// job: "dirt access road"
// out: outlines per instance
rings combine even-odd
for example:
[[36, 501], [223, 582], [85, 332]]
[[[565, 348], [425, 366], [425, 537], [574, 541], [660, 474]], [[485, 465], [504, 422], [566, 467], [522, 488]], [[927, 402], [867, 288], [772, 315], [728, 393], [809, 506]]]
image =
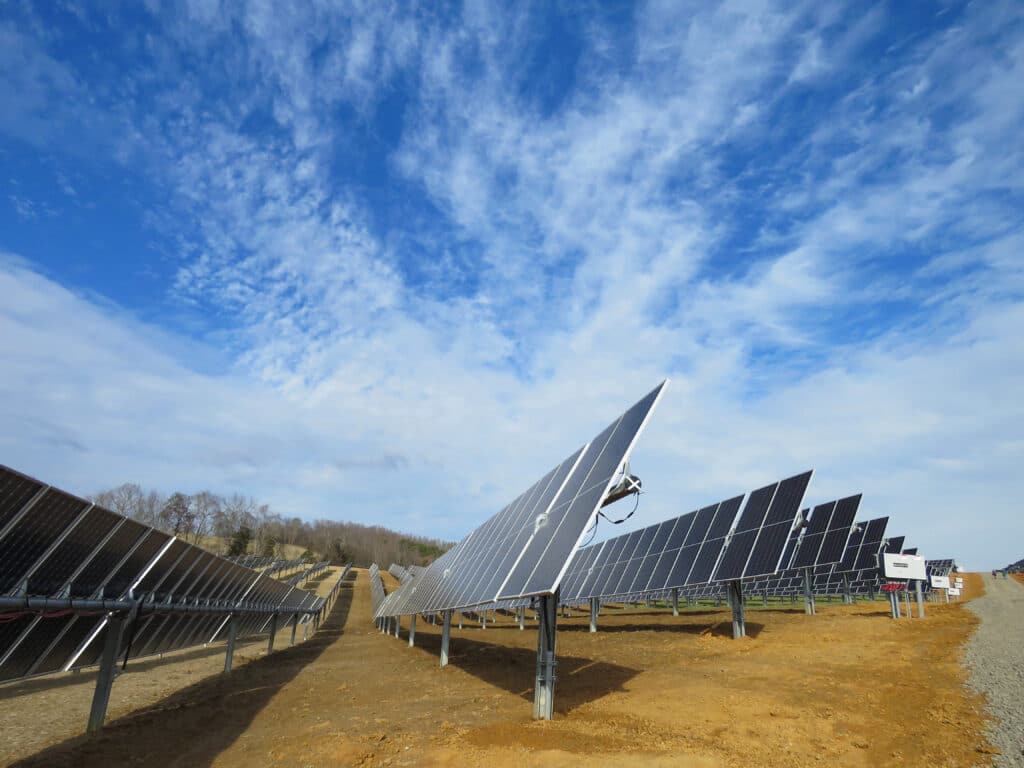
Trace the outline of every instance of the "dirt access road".
[[971, 674], [970, 679], [971, 687], [985, 695], [994, 718], [989, 730], [991, 741], [1002, 753], [996, 760], [996, 765], [1008, 768], [1024, 768], [1024, 586], [1016, 580], [984, 574], [986, 595], [971, 602], [970, 609], [981, 618], [981, 624], [969, 643], [966, 658]]
[[[400, 640], [380, 635], [371, 621], [367, 574], [360, 571], [353, 589], [347, 590], [321, 631], [308, 642], [247, 664], [228, 676], [212, 676], [165, 698], [159, 704], [114, 719], [97, 739], [67, 739], [19, 763], [26, 766], [270, 766], [620, 766], [987, 765], [993, 757], [985, 741], [981, 698], [966, 689], [961, 661], [963, 645], [978, 619], [962, 604], [930, 604], [927, 620], [889, 620], [886, 603], [821, 604], [817, 617], [805, 617], [801, 607], [748, 610], [748, 638], [732, 641], [727, 610], [692, 610], [675, 619], [666, 611], [604, 609], [599, 633], [589, 634], [585, 616], [559, 620], [556, 720], [531, 721], [536, 639], [535, 624], [520, 632], [508, 618], [482, 631], [476, 624], [453, 632], [450, 667], [438, 669], [439, 629], [419, 620], [416, 648], [408, 648], [405, 629]], [[968, 595], [982, 592], [980, 579], [971, 578]], [[54, 715], [40, 713], [40, 728]]]

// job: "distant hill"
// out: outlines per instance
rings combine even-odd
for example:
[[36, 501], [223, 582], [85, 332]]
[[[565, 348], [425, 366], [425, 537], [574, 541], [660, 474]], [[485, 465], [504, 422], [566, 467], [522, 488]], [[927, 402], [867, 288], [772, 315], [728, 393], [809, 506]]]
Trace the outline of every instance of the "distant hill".
[[386, 567], [392, 563], [427, 565], [452, 546], [450, 542], [400, 533], [384, 527], [329, 520], [305, 521], [297, 517], [286, 519], [252, 498], [236, 494], [225, 496], [206, 491], [194, 494], [174, 493], [169, 496], [129, 483], [95, 494], [91, 500], [100, 505], [220, 554], [256, 554], [294, 559], [304, 556], [315, 561], [353, 562], [357, 566], [368, 566], [372, 561]]
[[1009, 572], [1021, 573], [1024, 572], [1024, 559], [1021, 559], [1007, 566], [1006, 566], [1005, 570]]

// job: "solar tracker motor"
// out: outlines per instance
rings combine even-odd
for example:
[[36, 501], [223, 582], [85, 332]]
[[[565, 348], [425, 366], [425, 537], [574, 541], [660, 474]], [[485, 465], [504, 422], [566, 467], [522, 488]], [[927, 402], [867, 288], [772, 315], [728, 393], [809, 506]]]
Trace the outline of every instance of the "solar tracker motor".
[[607, 506], [631, 495], [640, 494], [642, 486], [640, 478], [632, 474], [627, 474], [623, 476], [622, 480], [610, 489], [602, 505], [602, 508]]

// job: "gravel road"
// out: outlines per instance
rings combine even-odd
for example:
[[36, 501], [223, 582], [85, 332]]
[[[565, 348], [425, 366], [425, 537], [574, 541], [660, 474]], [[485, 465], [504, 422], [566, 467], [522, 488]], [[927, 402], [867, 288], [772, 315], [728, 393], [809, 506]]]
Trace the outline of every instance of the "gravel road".
[[966, 660], [970, 673], [970, 683], [973, 689], [987, 696], [989, 710], [996, 722], [989, 730], [989, 741], [1003, 753], [995, 758], [995, 765], [1002, 767], [1024, 768], [1024, 586], [1012, 579], [995, 578], [984, 574], [986, 592], [984, 596], [970, 602], [969, 606], [982, 620], [967, 649]]

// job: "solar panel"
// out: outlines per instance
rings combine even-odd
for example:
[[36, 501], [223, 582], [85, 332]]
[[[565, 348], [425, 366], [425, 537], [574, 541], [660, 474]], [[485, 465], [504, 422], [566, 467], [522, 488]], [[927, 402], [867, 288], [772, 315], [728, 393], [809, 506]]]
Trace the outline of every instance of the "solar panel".
[[617, 477], [665, 387], [664, 381], [593, 439], [562, 462], [518, 498], [479, 527], [430, 566], [427, 571], [395, 591], [402, 596], [387, 605], [388, 615], [425, 613], [467, 608], [501, 600], [511, 600], [555, 592], [559, 587], [580, 542]]
[[773, 499], [764, 524], [761, 529], [743, 573], [743, 579], [774, 573], [778, 571], [787, 541], [799, 518], [800, 507], [813, 473], [809, 471], [800, 475], [782, 481]]
[[878, 555], [883, 546], [885, 529], [888, 521], [887, 517], [872, 519], [867, 523], [863, 540], [859, 549], [854, 569], [858, 571], [878, 567]]
[[835, 567], [835, 573], [850, 572], [854, 570], [860, 548], [863, 541], [866, 529], [866, 523], [860, 522], [855, 524], [848, 541], [841, 560]]
[[903, 536], [899, 536], [895, 537], [890, 537], [887, 541], [884, 548], [884, 552], [888, 554], [900, 554], [904, 543], [905, 537]]
[[714, 576], [714, 581], [727, 581], [752, 577], [777, 571], [790, 532], [793, 528], [799, 513], [801, 503], [812, 475], [812, 470], [754, 491], [749, 498]]
[[[706, 537], [697, 553], [685, 582], [687, 586], [709, 582], [721, 556], [730, 529], [742, 502], [744, 496], [739, 496], [720, 503], [715, 510]], [[680, 561], [689, 554], [685, 546]]]
[[857, 494], [838, 500], [830, 518], [829, 525], [816, 561], [816, 565], [822, 565], [839, 563], [843, 556], [847, 542], [851, 539], [852, 529], [862, 496]]
[[810, 515], [809, 524], [800, 537], [799, 546], [794, 558], [790, 561], [793, 568], [804, 568], [813, 566], [816, 562], [837, 502], [833, 501], [814, 507]]
[[[207, 630], [232, 614], [259, 617], [249, 622], [254, 630], [265, 626], [276, 609], [290, 615], [319, 605], [310, 593], [291, 594], [296, 590], [243, 567], [0, 465], [0, 681], [91, 665], [97, 662], [112, 621], [122, 633], [124, 617], [135, 616], [132, 647], [123, 651], [136, 656], [208, 641]], [[259, 587], [245, 601], [240, 600], [244, 586]]]

